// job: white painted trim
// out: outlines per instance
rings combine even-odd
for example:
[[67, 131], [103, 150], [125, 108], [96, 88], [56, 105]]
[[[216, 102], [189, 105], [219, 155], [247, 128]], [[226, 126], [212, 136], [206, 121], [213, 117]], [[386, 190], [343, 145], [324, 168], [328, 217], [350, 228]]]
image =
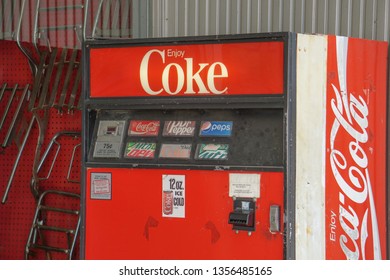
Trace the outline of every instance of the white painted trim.
[[297, 41], [297, 87], [296, 152], [296, 229], [296, 259], [313, 259], [320, 260], [325, 259], [325, 149], [326, 116], [327, 36], [321, 35], [308, 35], [298, 34]]

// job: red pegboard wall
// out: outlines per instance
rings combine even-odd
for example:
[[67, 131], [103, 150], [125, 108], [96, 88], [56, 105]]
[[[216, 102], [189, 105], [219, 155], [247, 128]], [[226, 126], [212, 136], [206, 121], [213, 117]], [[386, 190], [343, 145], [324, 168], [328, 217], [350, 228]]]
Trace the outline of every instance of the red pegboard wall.
[[[25, 248], [32, 222], [36, 206], [36, 202], [30, 188], [32, 176], [33, 163], [39, 131], [38, 127], [35, 123], [19, 163], [5, 204], [0, 204], [0, 259], [23, 259]], [[80, 180], [80, 147], [76, 148], [72, 167], [69, 172], [70, 160], [76, 145], [80, 142], [80, 138], [68, 137], [59, 137], [58, 141], [60, 149], [52, 171], [48, 179], [40, 180], [38, 185], [40, 192], [51, 189], [80, 193], [80, 183], [71, 182]], [[0, 41], [0, 87], [7, 83], [7, 87], [13, 88], [17, 83], [20, 88], [33, 83], [30, 69], [26, 59], [17, 47], [15, 42], [9, 41]], [[76, 110], [70, 113], [66, 111], [61, 113], [54, 109], [49, 110], [49, 120], [41, 149], [41, 155], [47, 148], [50, 142], [57, 133], [63, 131], [81, 131], [81, 113]], [[13, 142], [8, 146], [0, 151], [0, 195], [2, 198], [18, 153], [17, 145]], [[50, 152], [38, 175], [42, 178], [47, 177], [48, 171], [52, 165], [53, 153]], [[3, 114], [11, 91], [7, 91], [0, 103], [0, 119]], [[71, 221], [66, 217], [57, 216], [53, 218], [58, 225], [68, 225]], [[46, 242], [64, 242], [63, 238], [47, 233]], [[10, 116], [15, 110], [18, 98], [22, 91], [18, 89], [15, 100], [9, 111]], [[0, 139], [2, 143], [8, 129], [0, 129]], [[8, 115], [3, 127], [8, 128], [11, 119]], [[64, 258], [64, 256], [52, 254], [51, 258]], [[26, 112], [25, 116], [27, 123], [31, 116]], [[60, 204], [68, 204], [64, 199]], [[78, 254], [76, 249], [76, 259]]]

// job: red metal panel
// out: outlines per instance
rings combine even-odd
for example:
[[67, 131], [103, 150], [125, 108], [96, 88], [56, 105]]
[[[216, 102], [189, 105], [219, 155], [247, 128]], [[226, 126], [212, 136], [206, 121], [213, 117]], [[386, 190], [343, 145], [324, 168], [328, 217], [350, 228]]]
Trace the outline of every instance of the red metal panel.
[[110, 48], [92, 49], [90, 53], [90, 96], [96, 98], [106, 97], [157, 96], [191, 96], [257, 94], [282, 94], [284, 77], [284, 42], [247, 42], [245, 43], [187, 45], [150, 46], [144, 47]]
[[[271, 204], [280, 205], [283, 214], [283, 173], [251, 172], [247, 173], [261, 174], [260, 199], [257, 199], [256, 222], [256, 231], [250, 236], [242, 230], [237, 235], [228, 222], [229, 214], [232, 210], [233, 200], [229, 196], [229, 173], [245, 173], [245, 172], [192, 170], [125, 169], [91, 168], [87, 171], [86, 230], [86, 259], [283, 259], [283, 233], [271, 234], [269, 230], [269, 208]], [[162, 215], [162, 174], [185, 175], [185, 218], [167, 218]], [[96, 172], [111, 173], [112, 181], [112, 195], [111, 200], [91, 199], [91, 174]]]
[[326, 185], [326, 259], [371, 259], [386, 258], [386, 115], [387, 43], [339, 37], [329, 36], [328, 53], [327, 116]]

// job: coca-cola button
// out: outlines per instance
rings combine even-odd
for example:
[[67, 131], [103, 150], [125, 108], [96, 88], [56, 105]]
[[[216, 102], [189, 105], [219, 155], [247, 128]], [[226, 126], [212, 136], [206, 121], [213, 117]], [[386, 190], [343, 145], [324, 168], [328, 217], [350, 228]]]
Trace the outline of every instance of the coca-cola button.
[[132, 120], [129, 126], [128, 135], [133, 136], [157, 136], [159, 132], [160, 125], [160, 121], [154, 120]]

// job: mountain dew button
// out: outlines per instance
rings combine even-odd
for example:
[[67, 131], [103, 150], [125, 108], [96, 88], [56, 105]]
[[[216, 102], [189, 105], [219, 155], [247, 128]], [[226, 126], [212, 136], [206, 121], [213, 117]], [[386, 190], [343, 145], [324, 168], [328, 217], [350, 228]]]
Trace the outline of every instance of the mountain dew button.
[[197, 149], [196, 159], [205, 160], [227, 160], [228, 156], [229, 144], [198, 144]]

